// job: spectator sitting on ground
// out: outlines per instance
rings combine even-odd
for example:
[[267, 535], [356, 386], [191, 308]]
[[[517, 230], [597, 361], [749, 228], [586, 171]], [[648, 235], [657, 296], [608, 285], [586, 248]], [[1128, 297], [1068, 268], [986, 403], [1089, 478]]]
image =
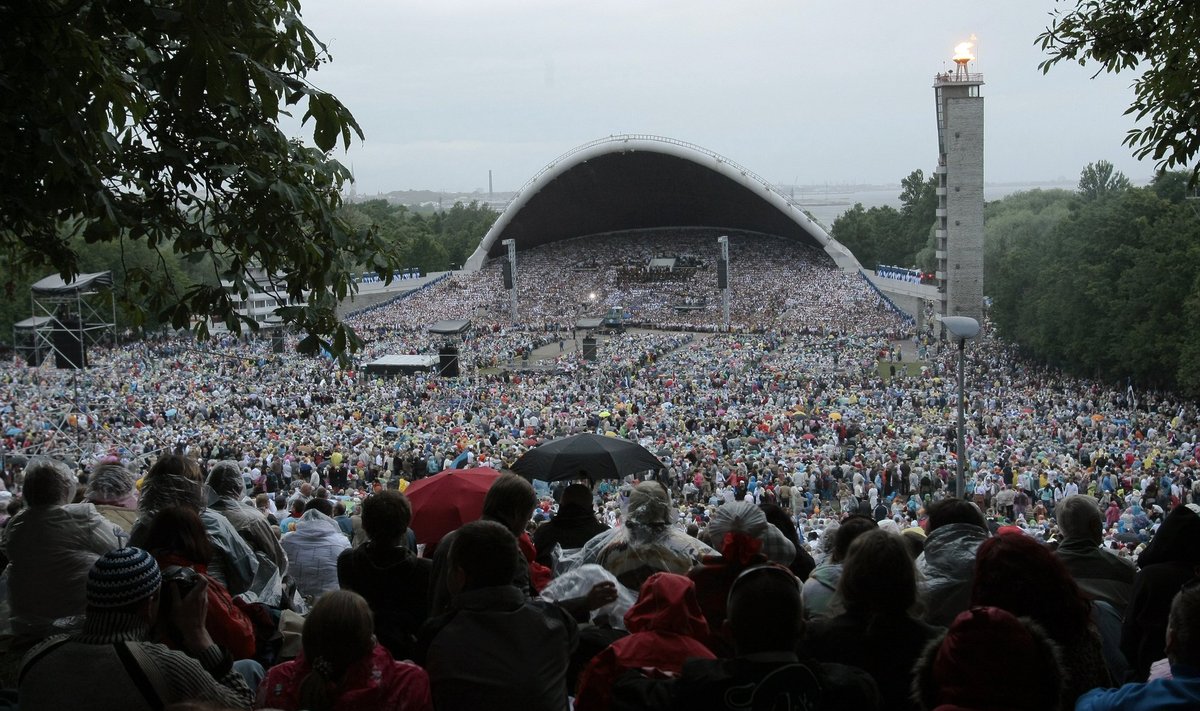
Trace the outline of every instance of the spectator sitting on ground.
[[213, 466], [207, 481], [209, 487], [219, 498], [209, 508], [225, 516], [246, 543], [254, 550], [273, 563], [281, 576], [287, 574], [287, 558], [279, 542], [279, 538], [262, 514], [253, 506], [245, 502], [245, 487], [239, 466], [234, 461], [222, 461]]
[[917, 600], [917, 572], [901, 535], [877, 529], [858, 536], [849, 547], [838, 584], [838, 595], [846, 610], [838, 616], [814, 621], [807, 627], [807, 636], [802, 646], [811, 657], [824, 661], [858, 666], [873, 677], [879, 688], [883, 708], [897, 710], [916, 709], [911, 697], [911, 670], [930, 640], [943, 631], [912, 617], [911, 611]]
[[78, 479], [65, 463], [38, 456], [26, 466], [23, 493], [26, 507], [15, 514], [5, 527], [0, 542], [8, 559], [8, 598], [13, 631], [20, 644], [39, 640], [56, 631], [78, 629], [86, 608], [86, 584], [91, 566], [103, 554], [120, 546], [115, 527], [90, 504], [72, 504]]
[[1194, 583], [1184, 587], [1173, 599], [1166, 636], [1165, 648], [1170, 668], [1169, 678], [1157, 678], [1145, 683], [1131, 683], [1116, 689], [1095, 689], [1084, 694], [1075, 705], [1076, 711], [1115, 711], [1122, 709], [1133, 711], [1167, 711], [1200, 708], [1200, 586]]
[[[24, 710], [88, 709], [98, 711], [129, 711], [160, 708], [175, 702], [208, 701], [230, 709], [250, 709], [255, 696], [237, 666], [260, 678], [262, 667], [251, 661], [234, 663], [227, 651], [215, 643], [205, 628], [207, 584], [202, 580], [183, 596], [175, 585], [160, 586], [162, 579], [157, 563], [144, 549], [122, 548], [107, 553], [96, 561], [87, 577], [87, 613], [83, 631], [75, 635], [51, 638], [25, 656], [19, 678], [20, 707]], [[155, 626], [166, 626], [176, 631], [183, 642], [183, 651], [175, 651], [149, 640]], [[171, 596], [171, 613], [160, 618], [160, 595]]]
[[272, 667], [258, 690], [257, 706], [275, 708], [285, 711], [332, 711], [336, 709], [394, 709], [398, 711], [426, 711], [432, 709], [428, 674], [423, 669], [409, 662], [394, 660], [385, 647], [374, 640], [372, 615], [366, 600], [352, 591], [337, 590], [322, 595], [306, 618], [302, 633], [302, 653], [297, 659]]
[[364, 545], [343, 551], [337, 559], [338, 580], [342, 588], [355, 591], [365, 598], [373, 613], [376, 636], [396, 659], [412, 658], [415, 652], [416, 635], [428, 617], [428, 600], [432, 562], [415, 556], [406, 546], [406, 534], [412, 515], [411, 503], [403, 493], [387, 490], [366, 498], [362, 505], [363, 528], [369, 539]]
[[647, 480], [634, 487], [629, 497], [628, 510], [624, 526], [597, 535], [583, 547], [573, 567], [591, 563], [599, 564], [613, 574], [629, 590], [639, 590], [643, 582], [656, 572], [669, 572], [685, 574], [706, 555], [715, 555], [716, 551], [673, 525], [675, 516], [669, 495], [661, 483]]
[[714, 652], [721, 653], [732, 647], [730, 641], [724, 638], [723, 628], [727, 613], [726, 606], [730, 587], [743, 569], [770, 561], [782, 565], [790, 564], [795, 554], [792, 545], [777, 528], [768, 523], [762, 510], [749, 501], [737, 501], [720, 506], [714, 513], [707, 529], [713, 545], [721, 551], [721, 555], [705, 556], [700, 564], [688, 571], [688, 577], [696, 584], [696, 595], [709, 627], [710, 634], [705, 640]]
[[332, 516], [333, 506], [328, 500], [315, 498], [309, 501], [294, 530], [282, 537], [281, 544], [288, 557], [290, 574], [300, 595], [310, 602], [316, 600], [321, 594], [339, 589], [337, 560], [340, 554], [351, 545]]
[[1165, 656], [1165, 638], [1171, 604], [1180, 587], [1194, 578], [1200, 565], [1200, 506], [1194, 503], [1175, 507], [1163, 522], [1155, 537], [1138, 556], [1137, 563], [1139, 570], [1136, 575], [1132, 596], [1124, 619], [1121, 647], [1134, 671], [1133, 680], [1146, 680], [1151, 664]]
[[1055, 552], [1082, 590], [1093, 599], [1106, 602], [1115, 609], [1118, 618], [1124, 614], [1131, 595], [1136, 571], [1132, 563], [1101, 547], [1102, 543], [1103, 520], [1096, 500], [1089, 495], [1078, 494], [1066, 497], [1057, 505], [1057, 521], [1063, 536]]
[[913, 695], [921, 711], [950, 710], [1058, 711], [1063, 683], [1063, 673], [1058, 649], [1035, 622], [1018, 618], [1000, 608], [978, 607], [959, 614], [946, 633], [931, 642], [913, 670]]
[[430, 621], [422, 635], [427, 641], [425, 659], [432, 686], [435, 707], [442, 711], [479, 708], [494, 711], [561, 711], [567, 707], [566, 675], [569, 657], [577, 642], [577, 629], [573, 618], [558, 606], [529, 600], [524, 591], [511, 583], [522, 564], [513, 531], [494, 521], [476, 521], [457, 530], [448, 551], [450, 589], [453, 595], [450, 613]]
[[126, 467], [118, 462], [104, 462], [94, 467], [88, 478], [85, 494], [85, 502], [92, 503], [98, 512], [126, 534], [130, 532], [138, 517], [138, 504], [135, 489], [135, 479]]
[[923, 551], [917, 560], [917, 568], [924, 578], [921, 599], [924, 606], [924, 621], [930, 624], [946, 626], [969, 607], [970, 602], [976, 551], [989, 535], [985, 519], [976, 505], [963, 499], [949, 498], [929, 506], [927, 535]]
[[714, 654], [700, 641], [708, 636], [708, 626], [696, 598], [694, 585], [687, 577], [670, 573], [655, 573], [643, 584], [636, 603], [624, 614], [625, 625], [630, 634], [614, 642], [593, 658], [581, 675], [575, 701], [575, 711], [602, 711], [610, 708], [610, 695], [613, 683], [627, 670], [651, 668], [664, 673], [679, 674], [685, 660], [693, 658], [714, 659]]
[[1022, 533], [1001, 533], [985, 541], [978, 549], [970, 605], [999, 607], [1017, 616], [1028, 617], [1039, 624], [1061, 650], [1064, 673], [1063, 708], [1072, 708], [1078, 696], [1088, 689], [1109, 684], [1111, 679], [1106, 667], [1100, 635], [1090, 619], [1090, 604], [1063, 565], [1045, 545]]
[[877, 525], [871, 517], [860, 514], [853, 514], [842, 521], [833, 534], [833, 548], [828, 560], [817, 566], [803, 586], [805, 613], [808, 619], [837, 616], [845, 610], [836, 593], [839, 579], [842, 573], [843, 561], [851, 545], [856, 538], [866, 532], [878, 529]]
[[767, 563], [744, 570], [732, 584], [728, 602], [728, 623], [737, 655], [731, 659], [693, 660], [685, 662], [682, 673], [673, 680], [652, 680], [632, 672], [619, 679], [614, 689], [614, 698], [627, 707], [646, 709], [689, 709], [804, 708], [816, 711], [876, 709], [880, 703], [874, 682], [862, 670], [837, 664], [822, 664], [800, 658], [795, 651], [805, 625], [799, 582], [788, 569]]
[[199, 513], [215, 552], [209, 564], [209, 574], [224, 584], [231, 594], [235, 596], [251, 590], [258, 567], [258, 560], [253, 551], [224, 516], [206, 507], [206, 498], [199, 466], [194, 460], [178, 455], [167, 455], [157, 460], [144, 477], [139, 504], [140, 516], [131, 533], [130, 545], [141, 545], [149, 525], [159, 510], [174, 506], [185, 506]]
[[[171, 507], [158, 512], [146, 533], [144, 542], [147, 551], [153, 555], [160, 568], [170, 578], [173, 571], [183, 568], [192, 570], [207, 583], [207, 612], [204, 625], [215, 642], [230, 652], [234, 659], [249, 659], [256, 655], [256, 643], [253, 625], [247, 616], [234, 603], [230, 595], [221, 583], [207, 574], [207, 566], [213, 552], [198, 515], [187, 507]], [[172, 648], [179, 648], [183, 640], [168, 638], [160, 640]]]
[[597, 520], [593, 507], [591, 490], [583, 484], [572, 484], [564, 489], [558, 510], [551, 520], [539, 526], [533, 535], [533, 542], [537, 552], [537, 561], [543, 565], [553, 569], [552, 554], [556, 545], [561, 545], [564, 552], [580, 548], [590, 539], [608, 530], [607, 526]]

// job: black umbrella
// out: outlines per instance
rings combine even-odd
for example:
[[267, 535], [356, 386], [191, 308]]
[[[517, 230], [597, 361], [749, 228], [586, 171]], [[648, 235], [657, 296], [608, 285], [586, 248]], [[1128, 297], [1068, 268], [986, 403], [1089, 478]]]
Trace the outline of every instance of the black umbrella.
[[570, 480], [587, 477], [593, 481], [604, 479], [618, 479], [631, 474], [662, 469], [663, 465], [653, 454], [637, 443], [622, 438], [601, 436], [593, 434], [582, 434], [548, 442], [530, 450], [520, 457], [513, 466], [512, 470], [527, 479], [536, 479], [547, 481]]

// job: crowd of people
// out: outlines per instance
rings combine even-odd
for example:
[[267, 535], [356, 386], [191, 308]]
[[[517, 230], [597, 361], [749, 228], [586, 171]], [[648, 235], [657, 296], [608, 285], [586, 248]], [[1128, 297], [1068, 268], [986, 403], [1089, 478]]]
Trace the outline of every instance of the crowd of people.
[[[569, 695], [583, 708], [709, 708], [734, 686], [761, 700], [785, 690], [813, 708], [991, 708], [983, 702], [1004, 697], [1014, 708], [1110, 708], [1163, 688], [1196, 702], [1196, 594], [1175, 595], [1200, 566], [1197, 410], [1192, 402], [1077, 379], [1023, 360], [1013, 348], [988, 335], [968, 350], [966, 451], [955, 452], [955, 351], [927, 334], [912, 333], [859, 276], [842, 274], [817, 250], [750, 235], [730, 237], [736, 332], [704, 333], [712, 314], [671, 309], [674, 298], [715, 300], [715, 245], [686, 234], [636, 253], [619, 234], [592, 243], [554, 243], [519, 254], [522, 325], [509, 324], [498, 270], [458, 276], [351, 319], [368, 344], [357, 359], [437, 349], [426, 328], [438, 319], [472, 319], [461, 353], [472, 361], [463, 378], [376, 378], [327, 358], [271, 353], [270, 342], [223, 337], [199, 345], [182, 337], [150, 338], [91, 353], [92, 367], [76, 374], [14, 364], [0, 373], [6, 575], [14, 649], [29, 649], [20, 687], [22, 708], [66, 706], [75, 687], [53, 683], [71, 663], [98, 654], [95, 675], [128, 673], [109, 691], [156, 706], [198, 697], [223, 707], [394, 708], [563, 708]], [[505, 468], [546, 440], [588, 432], [636, 441], [664, 462], [659, 473], [561, 488], [502, 475], [484, 503], [484, 520], [416, 553], [406, 487], [454, 466]], [[564, 348], [535, 373], [505, 367], [540, 346], [581, 336], [570, 328], [592, 304], [626, 306], [645, 328], [601, 339], [596, 362]], [[675, 296], [612, 280], [620, 262], [663, 253], [695, 255], [695, 277]], [[1013, 662], [1015, 677], [1028, 680], [1017, 699], [1005, 676], [982, 679], [969, 671]], [[1152, 678], [1163, 682], [1104, 693], [1103, 688]]]

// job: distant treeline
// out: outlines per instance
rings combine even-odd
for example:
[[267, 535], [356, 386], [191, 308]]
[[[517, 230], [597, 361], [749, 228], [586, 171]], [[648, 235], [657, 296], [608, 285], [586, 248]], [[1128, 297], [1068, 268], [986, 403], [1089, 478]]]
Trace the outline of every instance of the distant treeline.
[[[984, 293], [993, 300], [989, 315], [998, 333], [1038, 360], [1075, 374], [1138, 387], [1172, 390], [1191, 396], [1200, 395], [1200, 203], [1188, 200], [1187, 173], [1161, 172], [1148, 187], [1137, 188], [1105, 161], [1086, 166], [1077, 190], [1036, 190], [1013, 194], [985, 206]], [[901, 210], [856, 206], [832, 224], [833, 236], [848, 246], [868, 269], [880, 264], [916, 265], [923, 269], [932, 269], [930, 242], [936, 203], [910, 187], [923, 181], [919, 170], [906, 179]]]

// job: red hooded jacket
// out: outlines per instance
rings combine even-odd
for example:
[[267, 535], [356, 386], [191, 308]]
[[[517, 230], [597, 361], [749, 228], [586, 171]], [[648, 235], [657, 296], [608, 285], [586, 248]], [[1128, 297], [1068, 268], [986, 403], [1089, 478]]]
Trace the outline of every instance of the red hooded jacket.
[[593, 658], [581, 674], [575, 705], [576, 711], [600, 711], [609, 708], [611, 690], [617, 678], [630, 669], [654, 669], [661, 673], [678, 674], [687, 658], [715, 659], [713, 653], [698, 640], [707, 634], [708, 627], [696, 597], [694, 583], [686, 576], [669, 573], [656, 573], [643, 583], [638, 600], [623, 617], [630, 635], [619, 639]]

